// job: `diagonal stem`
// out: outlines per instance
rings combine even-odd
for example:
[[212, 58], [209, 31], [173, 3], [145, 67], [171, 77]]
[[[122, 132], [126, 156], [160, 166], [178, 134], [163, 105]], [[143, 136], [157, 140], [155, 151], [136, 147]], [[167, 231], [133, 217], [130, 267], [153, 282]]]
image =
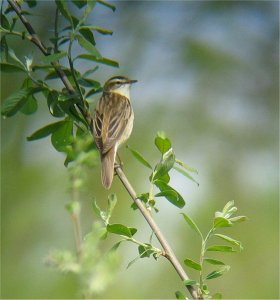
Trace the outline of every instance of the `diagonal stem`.
[[[119, 165], [115, 165], [115, 170], [119, 178], [126, 189], [146, 220], [158, 239], [164, 250], [164, 255], [171, 263], [182, 280], [186, 280], [189, 279], [181, 264], [177, 258], [168, 242], [155, 221], [152, 217], [150, 213], [144, 205], [140, 199], [138, 199], [136, 193]], [[190, 293], [194, 299], [200, 299], [195, 288], [192, 286], [187, 286]]]

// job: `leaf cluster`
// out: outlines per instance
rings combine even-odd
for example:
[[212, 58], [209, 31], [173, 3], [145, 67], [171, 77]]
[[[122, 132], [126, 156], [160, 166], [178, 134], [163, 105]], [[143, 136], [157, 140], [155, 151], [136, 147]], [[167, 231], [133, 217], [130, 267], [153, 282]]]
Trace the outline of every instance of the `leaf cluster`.
[[[234, 204], [234, 201], [229, 201], [224, 207], [221, 212], [216, 212], [213, 221], [211, 228], [205, 237], [203, 235], [198, 226], [190, 216], [184, 213], [182, 213], [184, 220], [189, 226], [199, 237], [201, 241], [201, 250], [199, 260], [199, 262], [189, 258], [185, 258], [184, 263], [186, 266], [199, 272], [199, 280], [192, 280], [194, 279], [185, 280], [184, 283], [186, 286], [190, 285], [194, 285], [198, 287], [199, 294], [205, 298], [203, 299], [221, 299], [222, 296], [219, 292], [211, 296], [206, 281], [220, 277], [230, 269], [230, 266], [225, 264], [223, 261], [207, 256], [213, 253], [223, 252], [226, 253], [232, 253], [244, 250], [241, 242], [227, 235], [216, 233], [217, 229], [231, 227], [238, 223], [245, 221], [247, 218], [244, 216], [232, 216], [237, 212], [237, 208]], [[204, 275], [204, 263], [220, 268], [215, 269], [206, 275]], [[228, 244], [220, 244], [208, 245], [213, 239], [226, 242]]]
[[[154, 143], [156, 147], [160, 153], [160, 160], [153, 168], [150, 162], [141, 154], [137, 151], [128, 146], [128, 148], [132, 154], [139, 162], [152, 171], [149, 177], [150, 184], [150, 188], [149, 192], [145, 192], [138, 195], [138, 198], [142, 200], [149, 207], [153, 207], [157, 212], [158, 210], [155, 206], [156, 202], [156, 198], [163, 197], [178, 208], [183, 208], [185, 205], [185, 201], [178, 191], [170, 186], [170, 171], [175, 170], [179, 172], [189, 179], [197, 183], [193, 177], [191, 176], [189, 172], [193, 172], [197, 173], [197, 170], [184, 163], [177, 158], [173, 149], [172, 144], [170, 140], [164, 132], [158, 132], [155, 138]], [[154, 193], [154, 187], [156, 187], [160, 192]], [[131, 206], [135, 209], [138, 207], [134, 204]]]
[[[92, 96], [102, 90], [100, 82], [91, 78], [92, 74], [96, 72], [100, 64], [118, 68], [118, 62], [102, 56], [96, 47], [95, 34], [112, 35], [111, 30], [87, 23], [88, 18], [97, 4], [107, 7], [114, 11], [114, 6], [104, 1], [89, 1], [85, 0], [79, 1], [72, 1], [56, 0], [55, 5], [56, 12], [55, 16], [53, 34], [49, 41], [48, 47], [41, 49], [44, 55], [38, 62], [30, 54], [21, 59], [9, 45], [9, 37], [14, 36], [28, 40], [35, 40], [28, 31], [17, 32], [17, 23], [19, 18], [10, 6], [1, 6], [1, 58], [0, 62], [1, 72], [6, 73], [20, 72], [25, 76], [20, 90], [13, 93], [5, 100], [1, 108], [1, 115], [6, 118], [13, 116], [19, 112], [28, 115], [35, 113], [38, 108], [38, 102], [43, 97], [52, 116], [61, 120], [45, 126], [37, 130], [26, 139], [31, 141], [50, 136], [53, 147], [60, 152], [65, 152], [67, 156], [65, 165], [76, 158], [77, 154], [72, 144], [80, 136], [91, 129], [91, 122], [88, 118], [89, 114], [89, 105]], [[75, 61], [83, 59], [95, 64], [83, 73], [74, 68]], [[53, 84], [53, 80], [62, 76], [62, 71], [71, 84], [60, 90]], [[38, 1], [20, 1], [22, 15], [32, 14], [23, 9], [26, 5], [34, 10]], [[80, 46], [81, 52], [73, 58], [72, 49], [74, 43]], [[42, 47], [42, 43], [38, 39], [37, 44]]]

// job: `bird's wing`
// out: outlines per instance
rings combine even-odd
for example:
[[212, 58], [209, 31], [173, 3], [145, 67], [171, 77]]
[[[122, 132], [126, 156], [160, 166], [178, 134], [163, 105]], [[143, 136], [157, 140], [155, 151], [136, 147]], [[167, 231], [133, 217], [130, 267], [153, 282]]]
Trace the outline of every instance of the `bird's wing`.
[[132, 112], [131, 104], [127, 98], [118, 94], [109, 93], [111, 94], [104, 94], [99, 101], [95, 110], [94, 127], [94, 131], [95, 139], [97, 146], [100, 150], [102, 154], [108, 152], [116, 143], [120, 141], [123, 134], [127, 125], [128, 121], [131, 116]]

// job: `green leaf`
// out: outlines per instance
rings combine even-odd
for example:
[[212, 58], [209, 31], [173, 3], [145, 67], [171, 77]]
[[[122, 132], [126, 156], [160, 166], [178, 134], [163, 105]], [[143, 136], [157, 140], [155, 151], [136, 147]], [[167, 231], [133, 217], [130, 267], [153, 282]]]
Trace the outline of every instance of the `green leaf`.
[[222, 261], [210, 258], [204, 258], [204, 262], [205, 261], [210, 264], [215, 265], [225, 265]]
[[180, 168], [175, 165], [174, 164], [173, 169], [174, 169], [189, 179], [194, 182], [199, 186], [199, 183], [188, 173], [184, 170]]
[[22, 68], [23, 70], [27, 70], [26, 66], [24, 64], [16, 55], [13, 49], [9, 48], [8, 51], [9, 57], [19, 64]]
[[32, 95], [31, 95], [27, 97], [27, 100], [20, 110], [23, 113], [27, 115], [28, 115], [32, 114], [36, 112], [38, 108], [38, 104], [36, 98]]
[[219, 245], [213, 245], [215, 246], [211, 246], [206, 249], [206, 251], [210, 251], [225, 252], [237, 252], [237, 251], [233, 249], [233, 248], [229, 246]]
[[215, 293], [212, 297], [213, 300], [218, 300], [222, 299], [222, 294], [220, 293]]
[[30, 9], [31, 8], [32, 8], [36, 6], [37, 5], [37, 1], [35, 0], [25, 0], [25, 1]]
[[199, 284], [197, 282], [197, 281], [190, 279], [186, 279], [188, 280], [184, 280], [183, 282], [185, 286], [190, 286]]
[[113, 5], [105, 1], [101, 0], [97, 0], [98, 3], [111, 9], [114, 11], [116, 10], [116, 7]]
[[[27, 96], [27, 100], [26, 102], [20, 110], [23, 113], [27, 115], [32, 114], [37, 111], [38, 106], [36, 98], [35, 98], [32, 94]], [[26, 78], [23, 83], [22, 88], [32, 88], [33, 83], [31, 79], [30, 78]]]
[[7, 41], [5, 36], [2, 36], [0, 44], [0, 61], [3, 62], [4, 62], [8, 60], [8, 49], [9, 49]]
[[73, 121], [69, 119], [65, 119], [61, 125], [57, 129], [53, 134], [52, 132], [51, 140], [52, 144], [57, 151], [62, 152], [66, 150], [66, 146], [70, 145], [73, 141]]
[[184, 207], [185, 203], [185, 202], [181, 195], [175, 190], [163, 181], [159, 180], [156, 180], [155, 183], [156, 186], [160, 189], [161, 193], [156, 194], [155, 197], [159, 197], [163, 196], [171, 203], [176, 206], [180, 208]]
[[93, 45], [81, 35], [77, 35], [76, 37], [80, 46], [86, 50], [90, 53], [95, 56], [99, 59], [103, 58], [102, 57], [98, 50], [96, 49], [94, 45]]
[[185, 169], [191, 172], [197, 173], [198, 175], [198, 170], [192, 167], [180, 160], [176, 158], [176, 163], [183, 167]]
[[225, 235], [219, 234], [214, 234], [214, 236], [218, 237], [228, 242], [233, 245], [238, 246], [241, 251], [243, 248], [241, 242]]
[[137, 257], [128, 263], [127, 267], [125, 268], [127, 269], [133, 265], [140, 257], [139, 256]]
[[186, 298], [180, 291], [176, 291], [175, 295], [176, 297], [176, 299], [181, 300], [185, 300]]
[[89, 28], [83, 27], [79, 29], [80, 34], [90, 43], [91, 43], [94, 47], [96, 43], [94, 37], [94, 36], [92, 32]]
[[25, 88], [16, 92], [8, 97], [4, 102], [1, 108], [1, 114], [6, 117], [8, 117], [12, 116], [18, 112], [24, 105], [27, 101], [29, 95], [34, 93], [37, 91], [41, 90], [41, 88]]
[[231, 221], [223, 217], [216, 217], [214, 220], [214, 227], [217, 228], [227, 227], [231, 227], [232, 225]]
[[46, 126], [38, 130], [33, 133], [28, 137], [27, 138], [28, 141], [32, 141], [40, 139], [46, 137], [51, 134], [55, 132], [59, 127], [63, 125], [64, 121], [58, 121], [60, 122], [53, 123]]
[[43, 57], [42, 60], [43, 63], [48, 64], [52, 62], [57, 61], [62, 58], [66, 56], [67, 56], [67, 52], [58, 52], [60, 53], [56, 53]]
[[1, 17], [0, 19], [1, 23], [0, 21], [1, 27], [2, 27], [7, 30], [10, 30], [10, 25], [8, 20], [5, 15], [1, 13]]
[[201, 271], [202, 269], [201, 265], [198, 263], [192, 260], [187, 258], [187, 259], [184, 260], [184, 264], [189, 267], [193, 269]]
[[152, 167], [148, 161], [137, 151], [128, 146], [127, 147], [136, 159], [145, 166], [149, 168], [150, 169], [152, 169]]
[[72, 28], [74, 28], [73, 19], [72, 21], [71, 15], [68, 8], [66, 3], [68, 2], [64, 0], [55, 0], [56, 5], [60, 12], [64, 17], [65, 18], [70, 22]]
[[231, 218], [228, 220], [232, 223], [240, 223], [245, 221], [249, 219], [245, 216], [238, 216], [236, 217]]
[[49, 109], [50, 113], [55, 117], [62, 117], [66, 114], [65, 113], [60, 106], [58, 102], [59, 93], [55, 91], [49, 91], [49, 92], [47, 95], [47, 102]]
[[106, 219], [107, 223], [108, 223], [110, 219], [114, 209], [117, 202], [117, 197], [115, 193], [114, 194], [110, 194], [108, 197], [108, 206], [107, 217]]
[[229, 271], [230, 267], [231, 266], [225, 266], [221, 268], [221, 269], [213, 271], [206, 276], [206, 280], [212, 279], [222, 276], [225, 272]]
[[138, 249], [139, 255], [140, 253], [140, 258], [149, 257], [155, 252], [153, 249], [152, 245], [150, 244], [145, 244], [145, 246], [143, 245], [139, 245]]
[[131, 238], [137, 231], [137, 229], [135, 228], [131, 228], [121, 224], [108, 224], [107, 227], [106, 226], [108, 232], [116, 234], [125, 236]]
[[222, 209], [224, 216], [234, 205], [234, 201], [233, 200], [228, 202], [227, 203], [224, 207], [223, 210]]
[[89, 78], [85, 78], [84, 76], [80, 78], [79, 77], [78, 82], [79, 84], [85, 87], [93, 88], [98, 89], [101, 87], [100, 83], [97, 81]]
[[113, 31], [108, 29], [96, 26], [88, 25], [84, 25], [86, 26], [82, 26], [79, 28], [83, 29], [85, 28], [93, 30], [98, 32], [104, 35], [112, 35], [113, 33]]
[[26, 70], [22, 67], [21, 66], [8, 63], [1, 62], [0, 64], [1, 72], [11, 73], [16, 72], [26, 72]]
[[107, 225], [106, 219], [107, 221], [107, 213], [105, 211], [101, 210], [97, 203], [96, 199], [94, 199], [93, 204], [93, 209], [96, 214], [101, 217], [101, 218]]
[[171, 142], [167, 137], [166, 137], [164, 132], [158, 132], [156, 137], [155, 140], [155, 144], [159, 151], [163, 154], [165, 153], [172, 147]]
[[164, 153], [161, 161], [157, 165], [154, 171], [153, 176], [153, 182], [158, 179], [159, 179], [170, 171], [174, 165], [175, 161], [175, 156], [173, 151], [171, 147], [167, 152]]
[[80, 54], [74, 59], [84, 59], [97, 62], [101, 64], [109, 65], [110, 66], [115, 67], [119, 67], [119, 63], [118, 62], [108, 58], [103, 57], [99, 57], [95, 55], [87, 54]]
[[201, 238], [203, 241], [203, 236], [197, 225], [196, 226], [195, 222], [191, 219], [192, 218], [184, 213], [182, 213], [183, 216], [185, 220], [194, 231], [198, 233], [198, 234]]

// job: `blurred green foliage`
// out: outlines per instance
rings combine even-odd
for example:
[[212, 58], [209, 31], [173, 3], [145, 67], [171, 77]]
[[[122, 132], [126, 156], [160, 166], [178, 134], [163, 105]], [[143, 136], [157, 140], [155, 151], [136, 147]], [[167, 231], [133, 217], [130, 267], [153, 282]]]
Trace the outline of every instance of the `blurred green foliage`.
[[[209, 227], [212, 214], [229, 200], [234, 199], [241, 212], [250, 218], [246, 225], [232, 229], [233, 236], [243, 241], [245, 250], [236, 256], [220, 258], [232, 266], [231, 271], [213, 283], [209, 282], [210, 289], [221, 291], [225, 298], [238, 299], [264, 299], [279, 298], [279, 214], [279, 175], [278, 171], [279, 149], [279, 92], [278, 88], [279, 52], [279, 3], [272, 1], [204, 1], [200, 2], [162, 1], [120, 1], [115, 3], [117, 8], [115, 14], [105, 9], [99, 9], [90, 16], [97, 22], [115, 31], [112, 37], [98, 37], [96, 41], [103, 53], [118, 60], [121, 67], [118, 73], [131, 74], [140, 81], [131, 94], [136, 117], [134, 131], [128, 143], [145, 155], [149, 162], [155, 162], [157, 155], [152, 144], [155, 133], [162, 128], [171, 137], [179, 157], [197, 167], [199, 187], [185, 181], [180, 175], [175, 173], [171, 183], [186, 201], [185, 211], [193, 216], [204, 234]], [[46, 111], [46, 104], [38, 98], [38, 113], [29, 117], [19, 115], [1, 122], [1, 256], [2, 298], [80, 298], [76, 277], [58, 274], [45, 266], [44, 261], [51, 249], [75, 249], [71, 220], [63, 207], [71, 200], [68, 188], [67, 172], [63, 165], [64, 157], [51, 149], [49, 139], [31, 143], [25, 138], [37, 129], [52, 121]], [[174, 271], [163, 259], [156, 262], [144, 260], [126, 270], [127, 263], [137, 255], [134, 247], [122, 247], [122, 266], [111, 288], [98, 295], [99, 298], [160, 298], [173, 298], [173, 291], [182, 288]], [[170, 208], [170, 204], [158, 201], [161, 215], [157, 220], [182, 262], [186, 256], [195, 258], [200, 247], [191, 231], [186, 231], [185, 225], [176, 208]], [[91, 230], [93, 216], [91, 205], [93, 196], [105, 204], [108, 195], [101, 186], [99, 170], [87, 170], [86, 175], [85, 189], [82, 193], [82, 224], [86, 232]], [[132, 212], [129, 198], [119, 182], [115, 180], [111, 190], [118, 195], [119, 201], [112, 220], [141, 228], [138, 233], [141, 239], [151, 233], [137, 212]], [[137, 163], [126, 150], [122, 149], [121, 154], [128, 176], [138, 190], [143, 190], [149, 185], [148, 172]], [[38, 5], [38, 15], [30, 17], [41, 38], [46, 41], [51, 34], [47, 31], [51, 21], [43, 16], [54, 15], [54, 6], [45, 0]], [[20, 88], [23, 77], [19, 74], [1, 75], [1, 101]], [[28, 42], [10, 38], [18, 56], [22, 57], [32, 52], [36, 59], [41, 54]], [[112, 75], [112, 70], [104, 66], [98, 70], [98, 77], [104, 80]], [[81, 59], [75, 66], [82, 70], [88, 66]], [[105, 241], [101, 249], [109, 249]]]

